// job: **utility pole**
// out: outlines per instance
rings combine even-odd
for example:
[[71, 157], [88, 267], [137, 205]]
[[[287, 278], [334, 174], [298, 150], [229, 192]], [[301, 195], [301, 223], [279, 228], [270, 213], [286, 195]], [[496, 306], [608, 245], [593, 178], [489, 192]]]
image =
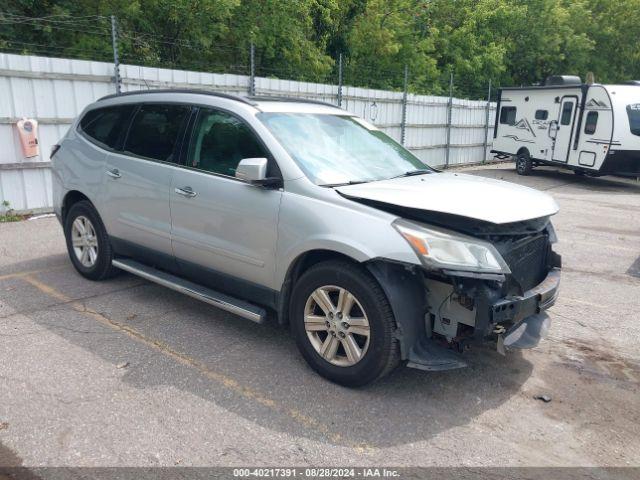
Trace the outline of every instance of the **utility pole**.
[[339, 54], [338, 71], [338, 85], [337, 102], [338, 108], [342, 106], [343, 83], [343, 57], [342, 53]]
[[453, 87], [453, 72], [450, 73], [449, 91], [449, 95], [447, 115], [446, 145], [446, 152], [445, 167], [449, 167], [450, 158], [451, 136], [452, 117]]
[[114, 60], [114, 78], [116, 94], [119, 95], [121, 94], [121, 80], [119, 66], [120, 66], [118, 52], [117, 29], [116, 17], [113, 15], [111, 15], [111, 21], [112, 43], [113, 52]]
[[255, 46], [253, 42], [251, 42], [250, 47], [250, 72], [249, 95], [251, 96], [255, 96]]
[[405, 146], [406, 130], [407, 107], [408, 87], [408, 66], [409, 65], [405, 64], [404, 71], [404, 83], [403, 88], [402, 107], [401, 130], [401, 144]]

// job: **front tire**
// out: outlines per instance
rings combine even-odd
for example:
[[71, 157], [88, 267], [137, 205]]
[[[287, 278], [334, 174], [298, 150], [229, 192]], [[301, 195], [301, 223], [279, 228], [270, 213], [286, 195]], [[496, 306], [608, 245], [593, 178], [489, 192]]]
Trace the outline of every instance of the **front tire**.
[[309, 365], [318, 373], [333, 382], [352, 387], [368, 384], [388, 374], [398, 365], [400, 360], [397, 340], [394, 336], [396, 325], [389, 302], [377, 281], [361, 266], [339, 261], [330, 261], [315, 265], [302, 275], [295, 285], [290, 306], [290, 320], [299, 350]]
[[533, 163], [530, 156], [528, 152], [525, 151], [520, 153], [516, 157], [516, 170], [519, 175], [525, 176], [530, 175], [533, 169]]
[[91, 280], [101, 280], [114, 276], [119, 271], [112, 265], [113, 251], [107, 233], [98, 213], [89, 201], [83, 200], [72, 205], [65, 218], [64, 229], [68, 253], [74, 268], [83, 276]]

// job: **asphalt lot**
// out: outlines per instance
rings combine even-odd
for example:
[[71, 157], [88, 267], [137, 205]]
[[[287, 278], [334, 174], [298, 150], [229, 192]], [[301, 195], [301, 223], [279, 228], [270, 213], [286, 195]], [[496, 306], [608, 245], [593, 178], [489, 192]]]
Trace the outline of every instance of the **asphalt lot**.
[[[488, 348], [470, 352], [472, 367], [455, 371], [431, 373], [402, 368], [389, 377], [367, 388], [351, 390], [328, 383], [310, 370], [299, 355], [288, 332], [271, 325], [257, 325], [127, 274], [106, 282], [92, 283], [76, 274], [66, 256], [62, 232], [55, 217], [0, 225], [0, 465], [51, 466], [323, 465], [330, 466], [489, 466], [640, 466], [640, 183], [609, 178], [592, 179], [541, 168], [530, 178], [517, 177], [511, 165], [476, 169], [472, 173], [518, 182], [552, 193], [562, 208], [555, 220], [564, 267], [561, 297], [551, 312], [553, 323], [550, 336], [535, 349], [502, 357]], [[538, 393], [552, 396], [550, 404], [533, 399]]]

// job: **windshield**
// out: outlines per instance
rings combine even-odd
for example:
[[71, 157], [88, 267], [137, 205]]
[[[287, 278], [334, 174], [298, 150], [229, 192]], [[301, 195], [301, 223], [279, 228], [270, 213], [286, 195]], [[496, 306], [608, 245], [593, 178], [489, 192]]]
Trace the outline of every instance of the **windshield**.
[[428, 173], [433, 171], [412, 154], [376, 128], [357, 118], [339, 115], [292, 113], [261, 113], [257, 115], [310, 179], [318, 185], [328, 186], [375, 181], [415, 173]]
[[627, 112], [629, 120], [630, 127], [631, 133], [635, 135], [640, 136], [640, 104], [631, 104], [626, 107]]

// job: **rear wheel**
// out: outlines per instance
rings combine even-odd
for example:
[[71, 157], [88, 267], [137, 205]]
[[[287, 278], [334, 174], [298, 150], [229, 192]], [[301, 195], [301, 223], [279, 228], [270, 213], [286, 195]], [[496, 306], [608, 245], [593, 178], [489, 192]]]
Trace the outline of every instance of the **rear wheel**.
[[374, 278], [362, 267], [344, 262], [331, 261], [318, 264], [306, 272], [296, 283], [292, 297], [290, 317], [298, 346], [304, 358], [313, 369], [329, 380], [346, 386], [360, 386], [376, 380], [393, 370], [399, 363], [399, 352], [397, 341], [394, 337], [395, 321], [386, 296]]
[[72, 205], [65, 218], [64, 226], [67, 248], [72, 263], [78, 272], [85, 277], [92, 280], [99, 280], [111, 277], [119, 271], [112, 266], [113, 252], [106, 231], [98, 213], [90, 202], [83, 200]]
[[533, 163], [529, 154], [527, 151], [519, 152], [516, 158], [516, 170], [518, 174], [523, 176], [530, 175], [533, 169]]

